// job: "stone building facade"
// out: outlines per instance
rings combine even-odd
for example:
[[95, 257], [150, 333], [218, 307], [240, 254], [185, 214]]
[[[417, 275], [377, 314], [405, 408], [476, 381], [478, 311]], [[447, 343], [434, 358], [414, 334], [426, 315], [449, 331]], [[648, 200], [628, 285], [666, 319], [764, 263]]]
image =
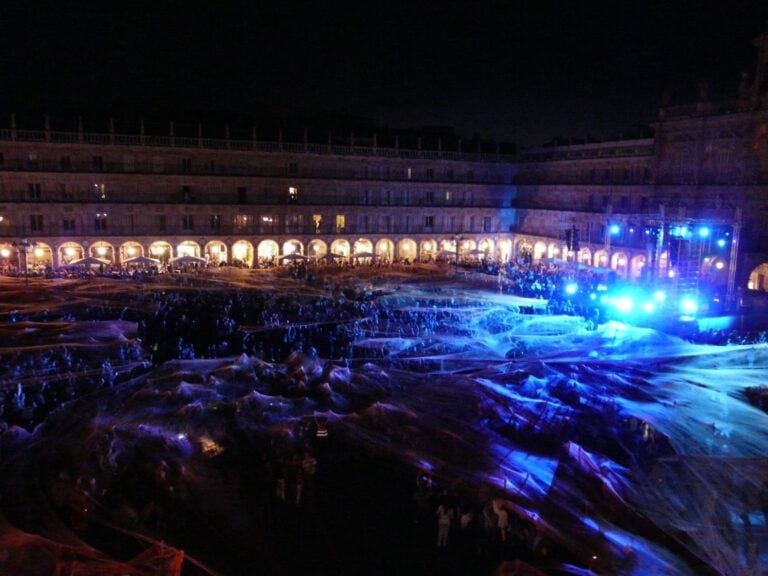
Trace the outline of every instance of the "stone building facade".
[[136, 257], [152, 258], [164, 264], [183, 256], [207, 263], [252, 266], [301, 258], [379, 258], [387, 260], [473, 259], [559, 261], [613, 272], [630, 281], [671, 281], [683, 289], [714, 288], [732, 302], [741, 290], [768, 290], [768, 234], [764, 222], [768, 209], [768, 101], [744, 90], [736, 100], [722, 103], [709, 102], [704, 93], [695, 105], [662, 108], [651, 137], [530, 149], [513, 156], [453, 150], [377, 146], [375, 136], [367, 145], [247, 140], [177, 137], [171, 129], [163, 136], [134, 133], [34, 130], [11, 127], [0, 130], [0, 266], [57, 267], [89, 257], [122, 266]]

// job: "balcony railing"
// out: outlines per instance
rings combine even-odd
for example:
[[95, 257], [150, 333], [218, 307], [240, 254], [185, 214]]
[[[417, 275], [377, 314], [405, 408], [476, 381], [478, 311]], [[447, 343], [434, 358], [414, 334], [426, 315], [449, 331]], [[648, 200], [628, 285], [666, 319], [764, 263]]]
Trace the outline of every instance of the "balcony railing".
[[349, 146], [334, 144], [326, 144], [203, 138], [199, 137], [161, 136], [157, 135], [74, 132], [67, 132], [44, 130], [0, 129], [0, 140], [31, 142], [45, 142], [69, 144], [83, 143], [104, 145], [129, 146], [167, 147], [193, 149], [223, 149], [264, 152], [281, 152], [344, 156], [380, 156], [384, 157], [495, 163], [512, 161], [512, 157], [508, 155], [440, 150], [419, 150], [370, 146]]

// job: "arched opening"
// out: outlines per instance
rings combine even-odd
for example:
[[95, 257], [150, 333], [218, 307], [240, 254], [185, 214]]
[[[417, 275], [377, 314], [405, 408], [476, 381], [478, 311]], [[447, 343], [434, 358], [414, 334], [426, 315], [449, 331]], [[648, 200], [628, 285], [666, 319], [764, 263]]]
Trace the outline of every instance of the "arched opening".
[[119, 247], [119, 261], [122, 262], [129, 259], [144, 256], [144, 250], [142, 245], [137, 242], [131, 241], [125, 242]]
[[303, 244], [299, 241], [295, 239], [292, 239], [284, 242], [281, 254], [284, 255], [303, 255]]
[[597, 250], [594, 255], [593, 260], [593, 266], [601, 268], [608, 268], [608, 255], [606, 250]]
[[760, 291], [768, 291], [768, 263], [764, 262], [753, 269], [749, 276], [747, 287], [749, 290]]
[[321, 259], [326, 257], [328, 252], [327, 244], [322, 240], [318, 239], [314, 239], [309, 242], [307, 246], [307, 256], [314, 259]]
[[512, 243], [511, 239], [505, 238], [500, 240], [497, 244], [496, 254], [498, 259], [500, 263], [505, 263], [510, 261], [512, 256]]
[[18, 258], [12, 244], [8, 243], [0, 243], [0, 272], [5, 273], [9, 273], [16, 270], [18, 266]]
[[201, 257], [201, 251], [200, 246], [196, 241], [187, 240], [182, 242], [178, 245], [176, 250], [177, 258], [185, 256], [197, 257]]
[[643, 278], [646, 265], [646, 259], [645, 255], [636, 255], [630, 259], [629, 275], [629, 279], [633, 281], [639, 280]]
[[167, 241], [156, 241], [150, 245], [149, 250], [150, 257], [159, 260], [162, 265], [167, 266], [173, 256], [172, 246]]
[[590, 266], [592, 262], [592, 254], [590, 249], [585, 247], [580, 249], [577, 254], [577, 262], [586, 266]]
[[80, 260], [85, 257], [85, 250], [79, 243], [73, 242], [66, 242], [59, 246], [57, 252], [59, 265], [64, 266], [73, 261]]
[[547, 253], [547, 244], [543, 241], [537, 241], [534, 246], [533, 259], [536, 261], [540, 260], [546, 257]]
[[343, 239], [337, 239], [332, 242], [331, 247], [331, 254], [336, 256], [345, 257], [349, 257], [350, 253], [350, 245], [348, 241]]
[[380, 239], [376, 244], [375, 252], [381, 261], [386, 262], [392, 262], [394, 259], [394, 244], [391, 240], [387, 239]]
[[420, 246], [419, 251], [418, 258], [421, 262], [425, 262], [434, 261], [437, 257], [438, 254], [437, 243], [434, 239], [429, 239], [425, 240], [422, 240]]
[[352, 254], [355, 255], [363, 255], [364, 257], [368, 255], [373, 254], [373, 246], [372, 242], [368, 239], [364, 238], [359, 238], [354, 242]]
[[397, 255], [398, 259], [409, 262], [413, 262], [417, 260], [417, 244], [413, 239], [405, 238], [399, 241], [397, 245]]
[[[251, 242], [244, 240], [238, 240], [233, 244], [231, 252], [232, 259], [231, 264], [238, 267], [253, 267], [254, 263], [254, 246]], [[278, 248], [276, 243], [272, 242], [270, 254], [276, 255]]]
[[31, 247], [27, 256], [27, 268], [34, 272], [42, 273], [46, 267], [53, 268], [53, 250], [47, 243], [37, 242]]
[[[277, 263], [277, 258], [280, 252], [279, 246], [275, 240], [265, 240], [259, 243], [257, 250], [258, 266], [260, 267], [276, 265]], [[234, 245], [233, 247], [233, 257], [234, 255]]]
[[559, 259], [561, 256], [561, 246], [557, 243], [550, 243], [547, 248], [547, 258], [552, 259]]
[[207, 243], [204, 247], [204, 256], [212, 266], [220, 266], [228, 262], [227, 247], [223, 242], [215, 240]]
[[108, 260], [111, 264], [115, 264], [115, 249], [110, 243], [103, 241], [96, 241], [90, 247], [90, 256], [104, 260]]
[[485, 259], [487, 260], [495, 258], [494, 249], [494, 240], [487, 238], [483, 238], [477, 243], [476, 253], [479, 259]]
[[618, 275], [625, 278], [627, 277], [628, 265], [628, 260], [627, 255], [623, 252], [617, 252], [612, 255], [611, 260], [611, 265], [610, 267], [616, 271]]

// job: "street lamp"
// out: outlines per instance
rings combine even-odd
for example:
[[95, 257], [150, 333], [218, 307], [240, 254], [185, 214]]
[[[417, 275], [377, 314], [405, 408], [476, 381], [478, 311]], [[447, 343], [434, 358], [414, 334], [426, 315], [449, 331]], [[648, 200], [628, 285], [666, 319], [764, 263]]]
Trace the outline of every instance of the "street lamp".
[[28, 255], [31, 249], [34, 244], [29, 242], [28, 238], [23, 238], [18, 242], [14, 242], [12, 245], [18, 249], [19, 268], [23, 267], [22, 266], [22, 261], [21, 254], [24, 253], [23, 265], [25, 284], [25, 286], [28, 286]]
[[459, 275], [458, 274], [460, 248], [461, 243], [466, 239], [462, 236], [454, 236], [453, 238], [455, 245], [455, 275]]

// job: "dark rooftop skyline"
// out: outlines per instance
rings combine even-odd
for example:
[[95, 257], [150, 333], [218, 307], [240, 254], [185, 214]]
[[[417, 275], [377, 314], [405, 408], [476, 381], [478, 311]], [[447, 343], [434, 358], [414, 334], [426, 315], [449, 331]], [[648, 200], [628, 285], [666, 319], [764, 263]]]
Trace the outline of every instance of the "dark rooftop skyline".
[[735, 97], [741, 72], [753, 75], [756, 59], [751, 40], [765, 29], [766, 7], [758, 0], [679, 2], [553, 2], [450, 1], [413, 4], [398, 1], [382, 3], [297, 2], [132, 3], [125, 8], [76, 1], [27, 3], [11, 0], [2, 9], [6, 33], [0, 37], [0, 112], [41, 112], [76, 114], [164, 113], [188, 117], [200, 115], [284, 118], [350, 117], [389, 127], [452, 126], [458, 134], [532, 145], [550, 140], [553, 136], [610, 138], [653, 120], [665, 91], [674, 103], [694, 102], [700, 81], [708, 81], [713, 98]]

